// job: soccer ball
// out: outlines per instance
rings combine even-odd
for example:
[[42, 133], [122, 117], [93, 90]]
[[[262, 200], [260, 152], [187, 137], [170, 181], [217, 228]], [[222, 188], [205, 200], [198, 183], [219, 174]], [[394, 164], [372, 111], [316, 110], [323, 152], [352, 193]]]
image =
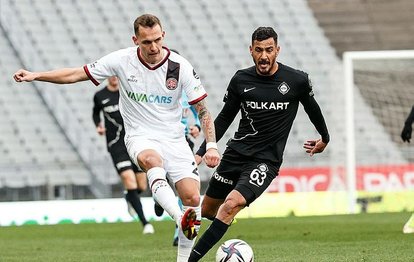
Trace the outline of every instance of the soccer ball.
[[254, 256], [252, 248], [244, 241], [239, 239], [230, 239], [232, 240], [228, 240], [222, 244], [221, 244], [216, 253], [216, 262], [253, 262], [254, 260]]

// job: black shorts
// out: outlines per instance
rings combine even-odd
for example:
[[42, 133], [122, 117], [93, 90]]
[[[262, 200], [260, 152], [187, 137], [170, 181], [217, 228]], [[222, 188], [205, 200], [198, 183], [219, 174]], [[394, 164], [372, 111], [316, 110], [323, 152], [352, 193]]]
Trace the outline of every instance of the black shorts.
[[133, 173], [142, 172], [142, 169], [136, 166], [131, 160], [127, 151], [126, 147], [118, 146], [119, 147], [111, 148], [110, 147], [109, 152], [113, 161], [115, 167], [119, 175], [122, 171], [129, 170], [131, 169], [135, 172]]
[[280, 165], [276, 165], [267, 161], [244, 156], [240, 154], [228, 147], [224, 153], [220, 164], [210, 180], [206, 193], [207, 196], [216, 199], [225, 199], [230, 192], [234, 189], [241, 193], [247, 202], [247, 206], [260, 196], [267, 188], [275, 177], [278, 175]]

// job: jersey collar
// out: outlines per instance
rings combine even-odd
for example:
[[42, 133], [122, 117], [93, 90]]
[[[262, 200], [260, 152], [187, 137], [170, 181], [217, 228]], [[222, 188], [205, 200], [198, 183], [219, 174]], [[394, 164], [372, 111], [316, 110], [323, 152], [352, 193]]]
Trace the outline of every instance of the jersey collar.
[[140, 54], [140, 49], [138, 46], [137, 51], [137, 55], [140, 62], [146, 67], [150, 70], [155, 70], [163, 65], [168, 59], [170, 54], [170, 50], [166, 47], [161, 47], [167, 51], [167, 54], [159, 63], [154, 66], [152, 66], [145, 62], [141, 55]]

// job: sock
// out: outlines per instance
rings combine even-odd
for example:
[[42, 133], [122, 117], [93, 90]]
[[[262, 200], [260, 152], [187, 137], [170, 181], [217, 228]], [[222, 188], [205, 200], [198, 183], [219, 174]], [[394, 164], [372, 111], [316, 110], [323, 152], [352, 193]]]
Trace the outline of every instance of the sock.
[[133, 189], [131, 190], [127, 190], [126, 198], [129, 203], [130, 203], [137, 214], [142, 224], [145, 225], [148, 223], [143, 212], [142, 205], [140, 199], [139, 194], [137, 189]]
[[[191, 250], [194, 245], [196, 238], [192, 240], [187, 239], [185, 235], [183, 234], [182, 230], [178, 230], [178, 238], [179, 236], [178, 249], [177, 262], [187, 262], [189, 258], [191, 251]], [[198, 233], [200, 228], [201, 222], [201, 208], [200, 205], [197, 207], [183, 206], [183, 214], [189, 208], [193, 208], [195, 211], [197, 215], [197, 221], [200, 221], [199, 225], [195, 225], [195, 229]]]
[[199, 240], [193, 249], [189, 258], [188, 262], [195, 262], [200, 260], [225, 234], [229, 226], [216, 218], [209, 227], [200, 238]]
[[[177, 238], [178, 236], [178, 230], [179, 232], [178, 227], [178, 225], [175, 225], [175, 229], [173, 237], [173, 240]], [[182, 199], [178, 198], [178, 204], [181, 209], [183, 209], [183, 205], [181, 200]]]
[[160, 206], [175, 220], [178, 225], [180, 225], [181, 221], [182, 212], [178, 205], [176, 201], [170, 201], [176, 198], [174, 192], [166, 180], [166, 172], [163, 168], [155, 167], [148, 170], [147, 173], [148, 178], [151, 188], [154, 200], [157, 201]]

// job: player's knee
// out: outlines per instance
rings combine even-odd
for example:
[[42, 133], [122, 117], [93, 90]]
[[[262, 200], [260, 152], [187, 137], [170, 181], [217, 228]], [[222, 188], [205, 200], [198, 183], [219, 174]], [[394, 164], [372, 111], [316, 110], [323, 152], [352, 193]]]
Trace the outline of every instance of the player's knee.
[[198, 193], [187, 193], [183, 194], [183, 195], [181, 199], [183, 204], [183, 205], [187, 206], [191, 206], [195, 207], [199, 205], [200, 203], [200, 197]]
[[145, 169], [145, 170], [149, 170], [150, 168], [157, 167], [161, 167], [163, 163], [162, 164], [162, 160], [158, 155], [147, 153], [149, 154], [142, 154], [138, 155], [138, 161], [139, 165]]

